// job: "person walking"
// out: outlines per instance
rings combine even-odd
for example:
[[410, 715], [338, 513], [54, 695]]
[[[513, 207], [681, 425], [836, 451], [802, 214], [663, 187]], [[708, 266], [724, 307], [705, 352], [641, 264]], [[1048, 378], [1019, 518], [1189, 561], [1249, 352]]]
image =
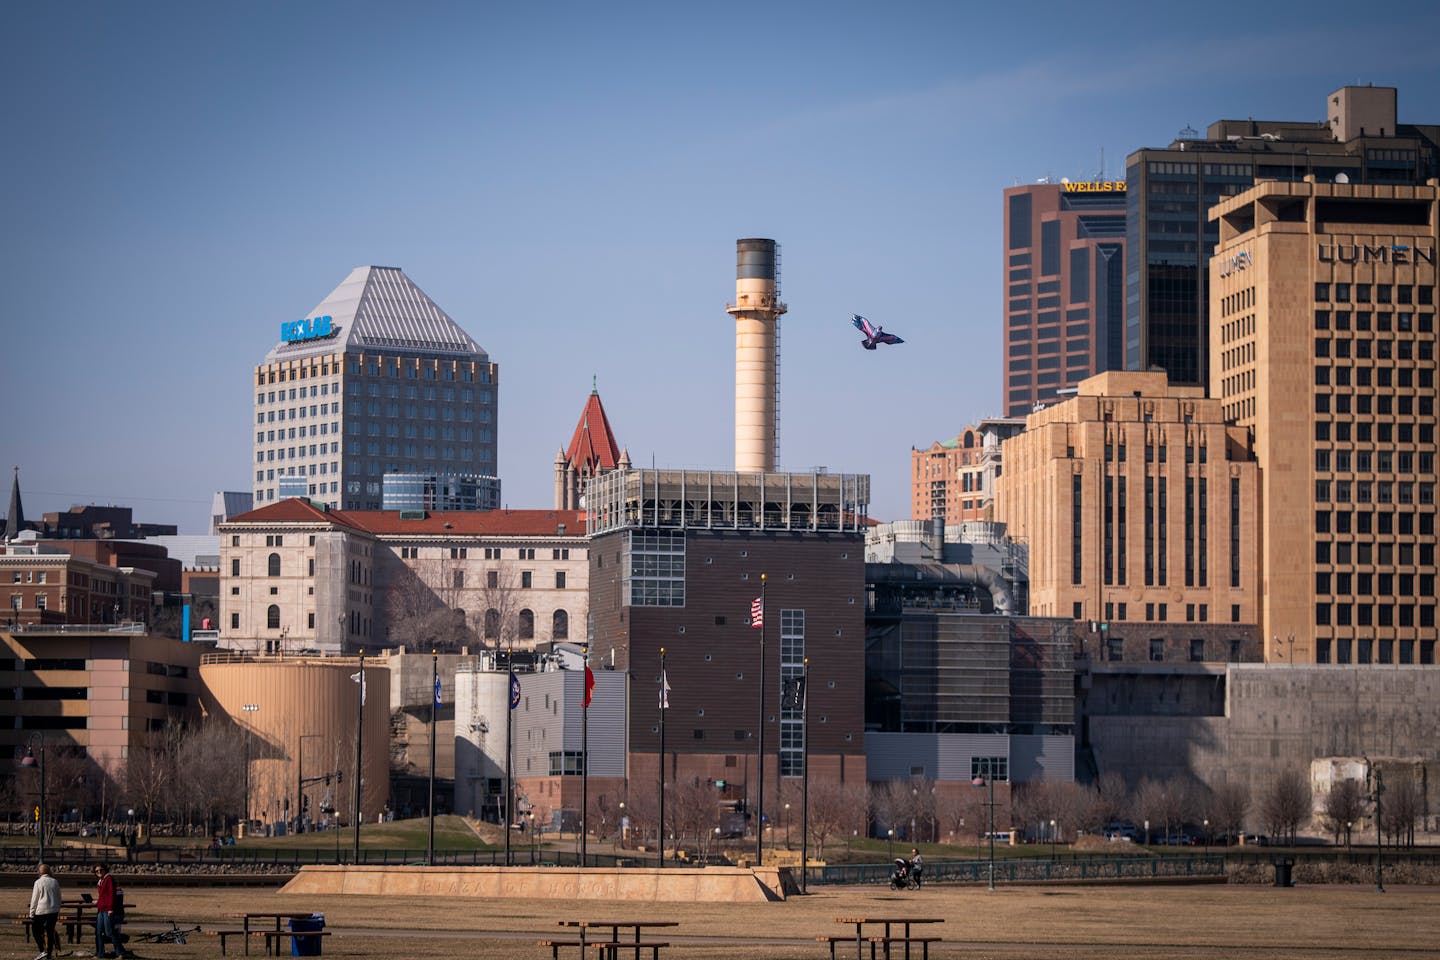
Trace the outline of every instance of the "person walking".
[[921, 885], [924, 868], [923, 858], [917, 848], [912, 848], [910, 860], [912, 873], [916, 890], [922, 886]]
[[[126, 955], [121, 939], [116, 904], [116, 887], [114, 879], [110, 874], [107, 865], [102, 863], [93, 869], [97, 880], [96, 909], [95, 929], [96, 933], [96, 957], [122, 957]], [[114, 948], [114, 954], [106, 954], [105, 942], [108, 937]]]
[[62, 896], [58, 880], [52, 876], [48, 864], [40, 863], [37, 869], [38, 876], [33, 885], [29, 910], [34, 940], [40, 951], [34, 960], [53, 960], [59, 943], [57, 935], [57, 921], [62, 908]]

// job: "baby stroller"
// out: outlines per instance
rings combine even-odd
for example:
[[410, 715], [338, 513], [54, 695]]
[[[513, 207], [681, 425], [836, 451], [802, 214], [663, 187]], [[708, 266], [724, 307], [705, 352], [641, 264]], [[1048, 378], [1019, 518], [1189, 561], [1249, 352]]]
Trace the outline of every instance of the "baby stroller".
[[909, 861], [902, 858], [895, 858], [894, 867], [890, 881], [890, 887], [895, 890], [910, 889], [919, 889], [920, 885]]

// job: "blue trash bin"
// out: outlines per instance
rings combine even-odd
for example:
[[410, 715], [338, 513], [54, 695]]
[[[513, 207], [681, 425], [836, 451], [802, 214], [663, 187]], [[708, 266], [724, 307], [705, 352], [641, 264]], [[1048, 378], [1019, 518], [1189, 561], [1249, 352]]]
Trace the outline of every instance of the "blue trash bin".
[[[321, 948], [322, 938], [318, 936], [293, 936], [291, 940], [292, 946], [292, 956], [296, 957], [321, 955]], [[318, 932], [324, 929], [325, 923], [323, 914], [312, 914], [311, 918], [291, 918], [290, 923], [290, 929], [292, 933], [303, 933]]]

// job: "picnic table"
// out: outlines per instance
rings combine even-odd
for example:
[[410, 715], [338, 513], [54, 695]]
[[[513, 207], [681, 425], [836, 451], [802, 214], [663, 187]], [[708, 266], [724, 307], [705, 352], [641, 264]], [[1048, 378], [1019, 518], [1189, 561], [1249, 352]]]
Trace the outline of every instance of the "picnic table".
[[[282, 929], [284, 921], [297, 919], [308, 920], [315, 916], [314, 911], [290, 911], [286, 912], [248, 912], [229, 915], [234, 919], [242, 920], [243, 927], [239, 930], [219, 930], [206, 932], [221, 937], [222, 955], [225, 951], [225, 937], [232, 935], [241, 935], [244, 946], [244, 954], [248, 955], [251, 935], [265, 937], [267, 955], [278, 951], [279, 940], [287, 937], [306, 936], [329, 936], [325, 931], [301, 932], [290, 932]], [[251, 921], [264, 921], [253, 926]]]
[[[650, 949], [652, 960], [658, 960], [660, 948], [669, 946], [668, 942], [643, 938], [643, 929], [673, 927], [680, 925], [675, 921], [558, 920], [558, 926], [578, 929], [578, 939], [552, 939], [538, 941], [538, 945], [552, 947], [552, 958], [558, 958], [561, 947], [577, 947], [582, 958], [588, 950], [594, 950], [601, 960], [617, 960], [621, 951], [633, 951], [635, 960], [639, 960], [642, 950]], [[610, 931], [609, 938], [603, 937], [587, 939], [587, 932], [593, 930], [600, 931], [605, 929]], [[622, 939], [621, 930], [633, 931], [633, 938], [628, 934]]]
[[[905, 960], [909, 960], [911, 944], [919, 944], [922, 949], [922, 958], [928, 960], [928, 945], [933, 942], [940, 942], [943, 938], [936, 936], [914, 936], [911, 930], [912, 924], [923, 924], [944, 923], [943, 919], [937, 918], [891, 917], [843, 917], [834, 919], [837, 924], [855, 924], [855, 935], [826, 935], [816, 937], [819, 941], [828, 943], [833, 960], [837, 943], [856, 942], [857, 960], [863, 960], [862, 946], [868, 941], [872, 960], [876, 957], [876, 945], [882, 947], [884, 958], [891, 958], [892, 946], [903, 943]], [[883, 926], [883, 934], [875, 933], [874, 926]], [[901, 928], [903, 932], [891, 933], [893, 928]], [[864, 929], [867, 924], [872, 925], [869, 934]]]
[[[61, 902], [61, 911], [56, 925], [65, 928], [66, 941], [71, 944], [81, 943], [82, 930], [95, 927], [93, 913], [96, 906], [94, 900], [76, 899], [68, 899]], [[29, 918], [21, 917], [17, 922], [23, 921], [27, 942], [33, 938]], [[133, 909], [133, 905], [127, 905], [126, 910], [127, 914]], [[91, 915], [87, 920], [86, 911], [91, 911]]]

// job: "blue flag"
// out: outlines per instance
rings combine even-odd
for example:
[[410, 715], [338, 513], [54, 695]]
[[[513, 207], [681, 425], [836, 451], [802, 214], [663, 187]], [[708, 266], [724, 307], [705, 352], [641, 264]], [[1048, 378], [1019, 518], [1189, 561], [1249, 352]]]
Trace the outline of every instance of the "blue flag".
[[512, 672], [510, 676], [510, 709], [515, 709], [520, 704], [521, 696], [521, 690], [519, 681], [517, 676]]
[[434, 691], [434, 703], [437, 707], [442, 706], [441, 687], [441, 682], [438, 676], [435, 680]]

